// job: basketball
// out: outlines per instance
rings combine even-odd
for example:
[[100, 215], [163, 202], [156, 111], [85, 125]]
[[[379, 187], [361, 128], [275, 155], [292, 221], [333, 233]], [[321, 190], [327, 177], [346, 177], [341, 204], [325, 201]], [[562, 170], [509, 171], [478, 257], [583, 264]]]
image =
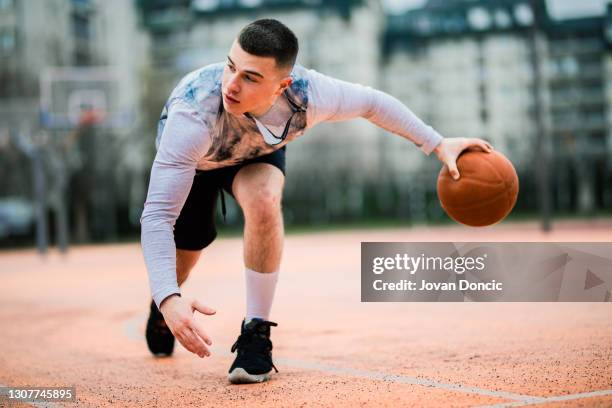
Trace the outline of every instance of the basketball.
[[438, 197], [442, 207], [453, 220], [468, 226], [486, 226], [494, 224], [505, 218], [512, 210], [517, 200], [519, 185], [518, 177], [513, 165], [504, 155], [494, 150], [490, 152], [467, 150], [461, 153], [457, 160], [457, 167], [461, 178], [454, 180], [448, 170], [447, 166], [443, 166], [438, 175], [437, 188]]

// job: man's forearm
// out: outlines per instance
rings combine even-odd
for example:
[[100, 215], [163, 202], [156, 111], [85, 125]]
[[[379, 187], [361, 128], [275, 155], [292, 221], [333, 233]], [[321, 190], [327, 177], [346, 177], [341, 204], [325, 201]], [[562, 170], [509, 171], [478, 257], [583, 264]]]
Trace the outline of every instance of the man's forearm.
[[153, 299], [159, 308], [161, 304], [169, 295], [180, 293], [176, 272], [176, 252], [171, 225], [164, 225], [164, 221], [153, 221], [147, 218], [147, 214], [143, 212], [141, 239], [141, 243], [148, 274], [150, 287]]
[[397, 99], [390, 95], [378, 90], [370, 89], [370, 103], [371, 107], [364, 117], [378, 126], [388, 131], [406, 138], [414, 143], [418, 146], [428, 155], [437, 148], [443, 139], [443, 137], [431, 127], [426, 124], [419, 118], [407, 107]]

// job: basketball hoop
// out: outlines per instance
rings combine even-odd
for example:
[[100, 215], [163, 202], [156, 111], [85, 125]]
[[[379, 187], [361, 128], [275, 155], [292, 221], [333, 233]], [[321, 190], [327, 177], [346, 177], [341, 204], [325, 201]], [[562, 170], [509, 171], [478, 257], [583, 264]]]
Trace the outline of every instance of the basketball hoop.
[[118, 72], [109, 67], [48, 67], [41, 73], [40, 82], [41, 87], [40, 100], [41, 126], [46, 129], [68, 131], [86, 126], [95, 126], [100, 128], [118, 130], [130, 128], [133, 124], [133, 111], [120, 106], [120, 78]]
[[103, 122], [105, 118], [105, 113], [104, 111], [92, 108], [92, 109], [83, 110], [78, 121], [78, 127], [89, 127], [97, 125]]

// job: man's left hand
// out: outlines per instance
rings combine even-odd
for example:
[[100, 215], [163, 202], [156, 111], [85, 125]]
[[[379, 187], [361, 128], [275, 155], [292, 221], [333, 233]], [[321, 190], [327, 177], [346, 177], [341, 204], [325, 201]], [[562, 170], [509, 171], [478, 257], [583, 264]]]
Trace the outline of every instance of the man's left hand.
[[433, 150], [441, 162], [446, 165], [450, 173], [454, 180], [458, 180], [460, 176], [457, 166], [456, 161], [459, 155], [465, 150], [481, 150], [488, 153], [492, 151], [493, 147], [487, 141], [477, 138], [463, 138], [446, 138]]

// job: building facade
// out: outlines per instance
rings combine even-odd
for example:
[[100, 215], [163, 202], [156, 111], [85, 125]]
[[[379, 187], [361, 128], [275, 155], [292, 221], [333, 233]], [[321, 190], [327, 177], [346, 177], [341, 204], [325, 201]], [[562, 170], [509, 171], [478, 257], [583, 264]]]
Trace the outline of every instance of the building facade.
[[[41, 201], [33, 198], [33, 154], [43, 162], [45, 193], [44, 212], [55, 213], [67, 212], [73, 228], [73, 236], [78, 240], [117, 238], [120, 221], [119, 211], [127, 213], [136, 227], [146, 188], [147, 168], [150, 164], [145, 139], [137, 134], [145, 135], [140, 107], [143, 98], [140, 78], [149, 65], [148, 36], [139, 26], [137, 11], [132, 3], [119, 0], [0, 0], [0, 159], [11, 171], [4, 173], [0, 185], [0, 200], [21, 197], [26, 200]], [[71, 128], [53, 129], [48, 127], [41, 111], [41, 76], [47, 69], [56, 67], [76, 69], [90, 67], [100, 67], [117, 72], [113, 105], [129, 108], [130, 119], [124, 127], [106, 131], [95, 131], [75, 137]]]
[[[489, 140], [515, 164], [522, 184], [517, 210], [536, 211], [546, 197], [556, 213], [602, 213], [612, 208], [612, 7], [602, 16], [561, 20], [552, 19], [545, 0], [429, 0], [424, 6], [398, 15], [386, 15], [380, 0], [0, 0], [0, 162], [10, 170], [0, 182], [0, 197], [31, 197], [31, 162], [14, 142], [27, 129], [31, 136], [44, 135], [53, 145], [69, 136], [66, 131], [41, 131], [39, 74], [51, 66], [104, 66], [117, 72], [118, 105], [129, 115], [129, 126], [85, 138], [65, 159], [46, 162], [51, 199], [66, 192], [52, 179], [57, 165], [73, 166], [68, 184], [72, 225], [98, 225], [81, 239], [109, 239], [122, 233], [121, 228], [136, 231], [146, 192], [147, 178], [153, 157], [156, 123], [169, 92], [185, 74], [204, 65], [223, 60], [241, 27], [258, 18], [278, 18], [294, 30], [300, 40], [299, 64], [337, 78], [375, 87], [396, 97], [446, 137], [479, 137]], [[286, 223], [322, 223], [376, 217], [410, 221], [446, 220], [434, 191], [440, 164], [434, 156], [426, 157], [407, 140], [387, 133], [363, 119], [319, 125], [288, 147], [288, 176], [285, 192]], [[229, 223], [240, 222], [240, 211], [230, 203]], [[83, 192], [79, 186], [104, 184], [104, 188]], [[87, 215], [83, 216], [82, 202], [87, 202]], [[94, 173], [95, 178], [74, 179]]]
[[[446, 136], [480, 137], [488, 140], [511, 159], [521, 176], [523, 193], [520, 202], [530, 209], [538, 205], [534, 199], [542, 188], [537, 179], [543, 159], [548, 165], [550, 199], [555, 209], [562, 212], [579, 212], [587, 214], [609, 208], [612, 204], [610, 186], [610, 98], [607, 92], [610, 75], [608, 62], [610, 57], [608, 28], [611, 10], [604, 16], [557, 21], [551, 18], [544, 0], [439, 1], [431, 0], [424, 7], [396, 16], [389, 17], [384, 43], [385, 62], [383, 66], [388, 89], [404, 89], [401, 99]], [[394, 160], [394, 166], [408, 168], [419, 167], [419, 162]]]

